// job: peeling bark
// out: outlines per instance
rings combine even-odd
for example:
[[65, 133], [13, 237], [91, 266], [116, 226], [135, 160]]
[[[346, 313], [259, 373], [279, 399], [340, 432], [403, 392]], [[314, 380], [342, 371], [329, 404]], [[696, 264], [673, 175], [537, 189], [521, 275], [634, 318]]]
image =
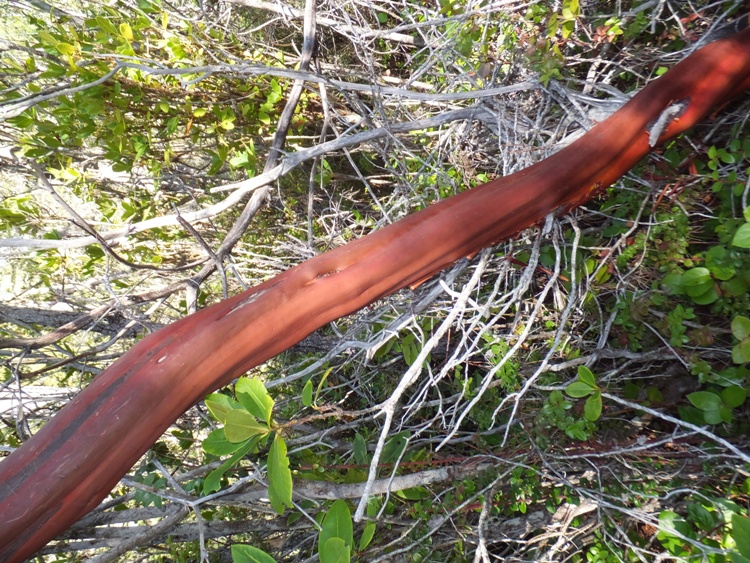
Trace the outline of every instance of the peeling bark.
[[750, 87], [750, 30], [705, 46], [648, 85], [625, 106], [574, 143], [534, 166], [447, 199], [363, 238], [312, 259], [238, 295], [185, 318], [145, 338], [99, 376], [28, 441], [0, 464], [0, 560], [12, 563], [24, 560], [97, 505], [139, 458], [183, 412], [213, 390], [290, 347], [320, 327], [407, 286], [416, 285], [458, 260], [541, 221], [549, 213], [561, 213], [581, 204], [616, 180], [650, 151], [650, 144], [662, 143], [689, 128], [714, 108]]

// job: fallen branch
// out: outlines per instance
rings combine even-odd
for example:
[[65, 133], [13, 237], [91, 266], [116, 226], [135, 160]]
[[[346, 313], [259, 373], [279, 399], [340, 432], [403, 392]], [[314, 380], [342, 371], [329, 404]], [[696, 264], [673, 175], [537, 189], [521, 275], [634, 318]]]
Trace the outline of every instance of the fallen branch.
[[[750, 30], [707, 46], [691, 55], [662, 77], [648, 85], [619, 111], [560, 152], [526, 169], [448, 199], [349, 244], [324, 253], [238, 295], [185, 318], [145, 338], [100, 375], [42, 429], [0, 464], [0, 560], [13, 563], [27, 558], [100, 502], [135, 462], [184, 411], [208, 393], [290, 347], [321, 326], [407, 286], [414, 287], [457, 260], [510, 237], [552, 213], [561, 214], [598, 194], [650, 152], [650, 142], [662, 143], [689, 128], [715, 107], [750, 87]], [[684, 105], [679, 115], [672, 112], [657, 140], [649, 137], [654, 124], [676, 101]]]

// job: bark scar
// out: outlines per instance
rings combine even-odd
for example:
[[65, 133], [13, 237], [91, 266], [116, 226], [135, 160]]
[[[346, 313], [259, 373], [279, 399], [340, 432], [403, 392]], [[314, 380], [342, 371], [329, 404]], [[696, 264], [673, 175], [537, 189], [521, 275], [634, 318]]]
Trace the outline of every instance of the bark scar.
[[280, 280], [261, 291], [254, 293], [236, 305], [229, 311], [218, 319], [224, 318], [229, 315], [242, 308], [256, 301], [263, 295], [270, 291], [284, 281]]
[[680, 116], [684, 114], [688, 107], [691, 99], [689, 97], [672, 102], [665, 108], [651, 127], [649, 131], [649, 145], [651, 148], [655, 147], [659, 139], [671, 122], [678, 120]]

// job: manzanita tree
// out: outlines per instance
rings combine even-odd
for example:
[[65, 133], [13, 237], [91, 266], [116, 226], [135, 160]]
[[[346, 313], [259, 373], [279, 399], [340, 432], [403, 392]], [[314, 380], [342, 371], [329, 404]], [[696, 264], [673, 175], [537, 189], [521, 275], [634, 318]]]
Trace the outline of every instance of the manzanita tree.
[[544, 219], [549, 213], [560, 214], [588, 200], [630, 169], [653, 147], [691, 127], [711, 110], [750, 87], [750, 30], [701, 48], [632, 98], [621, 110], [596, 126], [576, 142], [534, 166], [443, 201], [358, 240], [322, 254], [244, 292], [183, 319], [147, 337], [106, 370], [38, 432], [0, 464], [0, 559], [11, 562], [23, 560], [98, 504], [121, 477], [177, 417], [211, 391], [288, 348], [328, 322], [355, 311], [403, 287], [418, 285], [445, 267]]

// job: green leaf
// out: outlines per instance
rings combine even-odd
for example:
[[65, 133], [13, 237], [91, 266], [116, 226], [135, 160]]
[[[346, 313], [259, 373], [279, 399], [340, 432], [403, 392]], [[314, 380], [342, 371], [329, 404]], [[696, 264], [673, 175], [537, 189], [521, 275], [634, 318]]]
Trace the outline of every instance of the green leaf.
[[750, 319], [744, 316], [737, 316], [733, 318], [731, 325], [732, 334], [736, 339], [741, 341], [750, 336]]
[[579, 366], [577, 371], [578, 375], [578, 380], [588, 385], [592, 388], [596, 389], [598, 387], [596, 383], [594, 375], [588, 367], [582, 365]]
[[292, 508], [292, 479], [286, 445], [282, 437], [277, 433], [269, 451], [267, 469], [269, 488], [268, 486], [269, 499], [274, 510], [279, 514], [284, 513], [285, 505]]
[[243, 457], [256, 446], [259, 438], [254, 438], [241, 445], [240, 449], [238, 450], [219, 467], [208, 474], [204, 481], [203, 488], [203, 494], [205, 495], [219, 490], [221, 479], [225, 472], [238, 462]]
[[271, 414], [274, 406], [274, 402], [260, 379], [256, 378], [241, 377], [237, 383], [235, 389], [239, 402], [251, 413], [268, 424], [271, 425]]
[[219, 428], [214, 430], [203, 440], [202, 445], [203, 449], [209, 454], [222, 457], [233, 453], [243, 446], [243, 443], [231, 442], [227, 439], [223, 428]]
[[668, 551], [674, 555], [680, 555], [684, 554], [683, 545], [684, 541], [681, 536], [693, 539], [695, 534], [690, 525], [681, 517], [676, 513], [672, 511], [662, 511], [659, 516], [659, 531], [656, 537]]
[[602, 400], [601, 391], [597, 390], [587, 399], [584, 408], [584, 415], [587, 420], [594, 421], [598, 420], [600, 418], [602, 410]]
[[701, 504], [697, 502], [690, 502], [687, 508], [689, 520], [697, 525], [702, 531], [710, 532], [717, 524], [714, 514], [710, 512]]
[[721, 407], [714, 409], [710, 409], [702, 410], [703, 418], [705, 423], [713, 425], [720, 424], [724, 422], [721, 411]]
[[580, 420], [572, 424], [568, 425], [565, 429], [565, 434], [574, 439], [583, 441], [589, 438], [584, 428], [584, 421]]
[[750, 558], [750, 519], [736, 513], [732, 515], [732, 536], [735, 542], [737, 549], [742, 556], [746, 558]]
[[731, 423], [733, 419], [733, 415], [731, 409], [725, 405], [721, 405], [718, 410], [718, 414], [721, 422], [727, 423], [727, 424]]
[[235, 409], [227, 413], [224, 430], [227, 441], [235, 443], [242, 442], [255, 436], [263, 436], [268, 434], [271, 430], [268, 426], [259, 423], [255, 417], [247, 411], [239, 409]]
[[276, 560], [264, 551], [252, 546], [247, 545], [235, 544], [231, 548], [232, 559], [233, 563], [276, 563]]
[[[691, 295], [693, 302], [700, 305], [708, 305], [718, 300], [719, 296], [713, 285], [706, 291], [697, 295]], [[690, 291], [686, 292], [690, 295]]]
[[[376, 497], [372, 497], [369, 501], [367, 506], [366, 513], [368, 517], [372, 518], [376, 518], [379, 513], [382, 506], [381, 498]], [[750, 483], [748, 487], [750, 488]], [[750, 479], [747, 480], [750, 482]]]
[[745, 221], [750, 223], [750, 205], [743, 210], [743, 214]]
[[75, 54], [75, 50], [74, 46], [68, 43], [60, 42], [55, 45], [55, 48], [62, 54], [67, 55], [71, 55]]
[[335, 538], [341, 539], [347, 547], [353, 547], [353, 526], [351, 513], [347, 504], [343, 499], [334, 501], [323, 520], [319, 537], [319, 552], [323, 561], [323, 554], [322, 549], [330, 539]]
[[238, 153], [229, 160], [229, 163], [232, 167], [237, 168], [245, 166], [250, 164], [250, 156], [247, 151], [243, 151]]
[[710, 411], [717, 410], [721, 404], [721, 399], [717, 394], [706, 391], [700, 391], [689, 394], [687, 397], [691, 404], [704, 411]]
[[131, 26], [128, 23], [124, 22], [119, 25], [119, 30], [121, 35], [128, 41], [133, 41], [134, 38]]
[[41, 31], [37, 34], [39, 38], [44, 45], [55, 47], [59, 41], [48, 32], [46, 31]]
[[719, 154], [720, 160], [726, 164], [733, 164], [737, 161], [734, 155], [730, 153], [723, 149], [722, 149]]
[[727, 281], [734, 277], [736, 273], [732, 258], [728, 250], [723, 246], [712, 246], [706, 253], [705, 260], [705, 264], [714, 278], [723, 281]]
[[698, 267], [686, 271], [682, 276], [681, 282], [686, 294], [691, 297], [697, 297], [703, 295], [711, 289], [714, 283], [709, 270], [704, 267]]
[[351, 549], [341, 538], [331, 538], [319, 547], [320, 563], [349, 563], [351, 559], [350, 553]]
[[359, 551], [364, 551], [368, 546], [372, 540], [373, 537], [376, 530], [376, 524], [373, 522], [368, 522], [364, 527], [359, 543]]
[[239, 403], [227, 396], [219, 393], [212, 393], [204, 401], [209, 411], [215, 419], [222, 423], [225, 423], [227, 413], [232, 410], [240, 407]]
[[413, 333], [409, 333], [401, 339], [400, 344], [405, 362], [409, 365], [413, 364], [419, 354], [419, 350], [416, 344], [416, 337]]
[[369, 457], [367, 449], [367, 444], [364, 438], [361, 434], [357, 433], [354, 439], [353, 451], [354, 459], [357, 464], [365, 465], [369, 463]]
[[431, 495], [425, 487], [418, 486], [394, 492], [394, 494], [400, 498], [407, 500], [417, 501], [426, 498]]
[[734, 363], [741, 364], [745, 363], [750, 362], [750, 338], [746, 338], [732, 348], [732, 358]]
[[713, 502], [720, 510], [722, 519], [725, 524], [730, 524], [733, 514], [742, 514], [742, 508], [734, 501], [724, 498], [712, 498]]
[[699, 267], [690, 269], [683, 273], [682, 280], [682, 285], [685, 287], [689, 287], [700, 286], [711, 280], [710, 273], [708, 269], [704, 267]]
[[408, 438], [410, 437], [410, 431], [403, 431], [390, 438], [384, 447], [381, 457], [381, 463], [388, 463], [395, 462], [402, 454], [406, 447]]
[[732, 242], [733, 245], [738, 247], [745, 248], [750, 248], [750, 223], [745, 223], [739, 227], [734, 236]]
[[721, 395], [722, 400], [728, 407], [733, 408], [739, 407], [745, 402], [747, 395], [746, 389], [737, 385], [734, 385], [724, 388]]
[[667, 274], [662, 281], [662, 285], [672, 294], [677, 295], [684, 295], [684, 289], [682, 285], [682, 272], [672, 272], [674, 273]]
[[303, 389], [301, 399], [303, 406], [308, 407], [312, 406], [312, 397], [313, 387], [311, 379], [308, 379]]
[[592, 387], [586, 383], [580, 381], [576, 381], [571, 383], [566, 386], [565, 391], [567, 395], [573, 398], [580, 398], [588, 396], [596, 390], [596, 388]]

